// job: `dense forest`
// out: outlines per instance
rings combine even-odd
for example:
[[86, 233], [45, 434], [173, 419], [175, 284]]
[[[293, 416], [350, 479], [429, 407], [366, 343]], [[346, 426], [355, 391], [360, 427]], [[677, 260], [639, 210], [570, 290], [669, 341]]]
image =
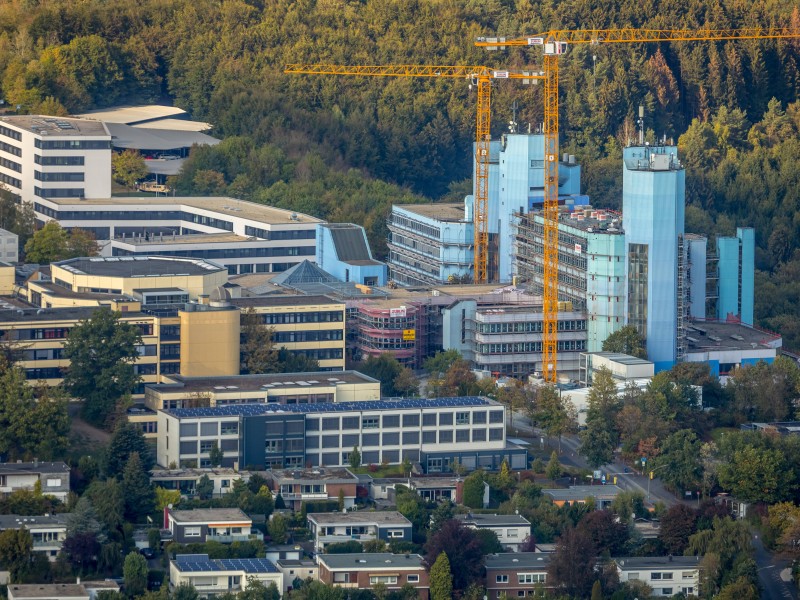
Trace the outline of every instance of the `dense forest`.
[[[24, 112], [64, 114], [124, 102], [172, 102], [214, 125], [213, 134], [225, 140], [217, 148], [198, 149], [176, 182], [179, 193], [228, 194], [366, 226], [377, 254], [385, 253], [385, 216], [391, 203], [461, 199], [470, 187], [475, 97], [467, 82], [283, 75], [282, 65], [294, 62], [332, 62], [348, 64], [483, 64], [521, 68], [536, 65], [541, 56], [525, 49], [489, 53], [472, 45], [476, 37], [490, 35], [520, 36], [558, 27], [724, 28], [769, 25], [800, 27], [800, 12], [795, 3], [733, 0], [621, 0], [599, 3], [582, 0], [192, 0], [0, 0], [0, 98]], [[687, 229], [701, 233], [730, 234], [737, 225], [757, 227], [757, 316], [761, 325], [783, 332], [788, 346], [800, 350], [799, 216], [800, 186], [800, 39], [794, 40], [576, 46], [561, 60], [561, 124], [563, 149], [577, 155], [584, 166], [584, 190], [598, 206], [618, 207], [621, 200], [621, 148], [633, 133], [636, 108], [644, 104], [649, 139], [673, 138], [679, 143], [687, 168]], [[493, 96], [494, 135], [499, 135], [512, 115], [512, 103], [518, 102], [517, 122], [536, 128], [543, 112], [540, 86], [496, 85]]]

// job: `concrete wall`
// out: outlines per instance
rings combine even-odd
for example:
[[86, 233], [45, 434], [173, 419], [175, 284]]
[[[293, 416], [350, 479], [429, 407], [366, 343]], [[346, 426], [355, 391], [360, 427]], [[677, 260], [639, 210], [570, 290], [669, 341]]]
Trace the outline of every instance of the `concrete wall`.
[[184, 310], [179, 312], [181, 325], [180, 335], [181, 343], [180, 371], [183, 376], [218, 376], [239, 374], [240, 314], [238, 309], [231, 308], [220, 310], [204, 310], [188, 311]]

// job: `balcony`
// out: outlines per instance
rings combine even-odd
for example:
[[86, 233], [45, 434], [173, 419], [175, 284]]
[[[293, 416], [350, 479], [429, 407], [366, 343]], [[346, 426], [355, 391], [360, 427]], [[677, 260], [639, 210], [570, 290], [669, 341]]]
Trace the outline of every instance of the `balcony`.
[[33, 540], [33, 548], [41, 550], [48, 549], [61, 549], [64, 540]]
[[329, 498], [327, 492], [323, 492], [321, 493], [281, 493], [282, 497], [286, 500], [326, 500]]
[[262, 538], [256, 534], [208, 534], [206, 537], [206, 541], [214, 541], [222, 543], [245, 542], [258, 540]]
[[335, 543], [340, 543], [352, 541], [364, 542], [376, 539], [375, 534], [371, 534], [353, 534], [352, 535], [340, 534], [325, 535], [319, 537], [319, 544], [324, 545]]

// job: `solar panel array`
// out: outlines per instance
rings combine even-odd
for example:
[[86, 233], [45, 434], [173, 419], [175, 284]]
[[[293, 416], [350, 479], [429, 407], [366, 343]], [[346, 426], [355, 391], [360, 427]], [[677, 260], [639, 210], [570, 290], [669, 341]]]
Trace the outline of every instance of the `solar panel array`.
[[242, 571], [246, 573], [274, 573], [279, 572], [272, 562], [265, 558], [209, 559], [208, 555], [200, 554], [191, 554], [187, 555], [178, 555], [175, 560], [180, 571], [193, 573], [200, 572], [225, 571]]
[[334, 403], [300, 404], [244, 404], [224, 405], [211, 408], [198, 408], [172, 409], [164, 411], [179, 418], [191, 418], [235, 416], [248, 417], [279, 413], [311, 413], [389, 410], [483, 406], [491, 403], [486, 398], [475, 396], [440, 398], [363, 401]]

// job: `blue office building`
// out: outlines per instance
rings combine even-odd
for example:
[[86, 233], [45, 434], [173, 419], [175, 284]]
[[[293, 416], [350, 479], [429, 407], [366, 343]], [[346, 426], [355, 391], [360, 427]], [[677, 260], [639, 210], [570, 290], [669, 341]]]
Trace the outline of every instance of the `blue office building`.
[[718, 274], [719, 278], [717, 308], [716, 318], [721, 321], [737, 320], [746, 325], [753, 326], [754, 278], [754, 253], [755, 249], [754, 228], [737, 228], [736, 237], [717, 237]]
[[677, 148], [673, 146], [636, 146], [624, 149], [623, 198], [623, 225], [627, 257], [625, 268], [627, 286], [626, 303], [626, 322], [635, 326], [645, 338], [648, 356], [657, 371], [671, 368], [682, 357], [681, 346], [687, 313], [685, 282], [684, 212], [685, 204], [685, 171], [677, 157]]
[[320, 268], [329, 273], [341, 282], [350, 282], [370, 286], [382, 286], [387, 283], [388, 275], [388, 268], [386, 264], [373, 259], [364, 228], [355, 224], [343, 223], [319, 223], [316, 230], [316, 261]]

